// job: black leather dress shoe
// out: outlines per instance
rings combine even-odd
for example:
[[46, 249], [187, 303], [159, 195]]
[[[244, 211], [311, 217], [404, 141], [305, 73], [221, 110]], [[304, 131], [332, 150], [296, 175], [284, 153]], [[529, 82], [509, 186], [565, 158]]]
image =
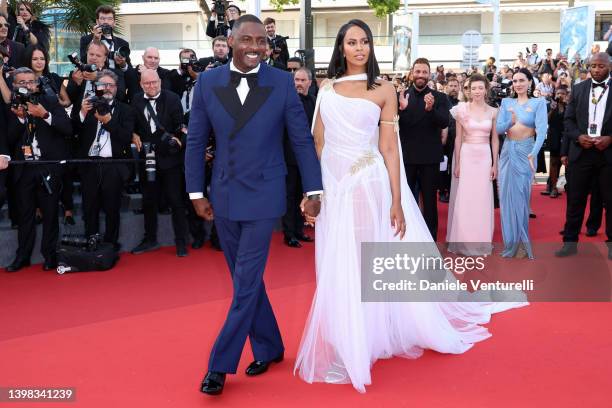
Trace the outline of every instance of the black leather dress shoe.
[[577, 243], [575, 242], [565, 242], [560, 250], [556, 251], [555, 254], [556, 257], [564, 257], [571, 256], [577, 254]]
[[284, 241], [287, 246], [294, 248], [301, 248], [302, 246], [302, 244], [295, 238], [285, 238]]
[[57, 262], [55, 259], [51, 259], [49, 260], [45, 260], [44, 264], [43, 265], [43, 270], [46, 271], [56, 270], [57, 268]]
[[185, 244], [183, 243], [181, 244], [176, 244], [176, 253], [177, 257], [186, 257], [188, 254], [187, 248]]
[[157, 241], [151, 241], [143, 240], [142, 242], [131, 251], [131, 253], [136, 255], [141, 254], [155, 250], [161, 247]]
[[203, 247], [204, 245], [204, 239], [198, 238], [199, 239], [194, 239], [191, 246], [192, 246], [192, 249], [199, 249]]
[[311, 237], [305, 234], [301, 234], [303, 235], [296, 235], [296, 239], [303, 242], [314, 242], [314, 239]]
[[30, 261], [20, 260], [14, 260], [6, 269], [6, 271], [10, 273], [19, 271], [22, 268], [30, 266]]
[[226, 375], [227, 374], [223, 373], [209, 371], [204, 378], [201, 384], [200, 389], [201, 392], [210, 395], [218, 395], [222, 393], [224, 386]]
[[587, 229], [586, 236], [589, 237], [593, 237], [597, 235], [597, 230], [592, 229], [588, 228], [590, 229]]
[[266, 362], [258, 360], [253, 361], [247, 368], [245, 372], [247, 376], [256, 376], [265, 373], [269, 367], [272, 362], [279, 363], [283, 361], [284, 357], [284, 353], [271, 361]]

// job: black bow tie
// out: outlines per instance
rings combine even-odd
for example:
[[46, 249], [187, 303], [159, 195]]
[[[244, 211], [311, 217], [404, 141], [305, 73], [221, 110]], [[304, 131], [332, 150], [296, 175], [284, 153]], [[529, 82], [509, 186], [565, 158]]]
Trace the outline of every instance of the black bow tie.
[[240, 83], [242, 78], [246, 78], [248, 83], [249, 88], [253, 88], [257, 86], [258, 77], [258, 73], [245, 74], [243, 73], [231, 70], [230, 73], [230, 83], [233, 87], [237, 88]]
[[604, 88], [608, 85], [607, 84], [606, 82], [599, 83], [593, 82], [592, 85], [593, 89], [594, 88], [600, 87], [606, 89]]

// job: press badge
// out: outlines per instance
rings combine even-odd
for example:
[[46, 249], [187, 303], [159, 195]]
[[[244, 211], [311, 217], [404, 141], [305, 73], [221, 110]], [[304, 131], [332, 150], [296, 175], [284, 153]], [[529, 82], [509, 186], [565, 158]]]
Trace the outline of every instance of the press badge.
[[596, 137], [600, 136], [597, 123], [591, 123], [589, 126], [588, 135], [591, 137]]

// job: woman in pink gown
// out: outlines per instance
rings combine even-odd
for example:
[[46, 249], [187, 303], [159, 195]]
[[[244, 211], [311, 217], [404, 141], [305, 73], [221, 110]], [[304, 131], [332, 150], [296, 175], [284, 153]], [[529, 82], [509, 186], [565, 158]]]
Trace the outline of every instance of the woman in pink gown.
[[447, 229], [448, 251], [469, 256], [490, 255], [493, 247], [492, 243], [494, 228], [494, 210], [492, 181], [497, 177], [497, 163], [499, 148], [499, 139], [495, 126], [497, 110], [487, 105], [485, 98], [489, 90], [489, 81], [483, 75], [472, 75], [469, 81], [471, 101], [459, 104], [450, 111], [456, 121], [455, 156], [453, 162], [453, 174]]

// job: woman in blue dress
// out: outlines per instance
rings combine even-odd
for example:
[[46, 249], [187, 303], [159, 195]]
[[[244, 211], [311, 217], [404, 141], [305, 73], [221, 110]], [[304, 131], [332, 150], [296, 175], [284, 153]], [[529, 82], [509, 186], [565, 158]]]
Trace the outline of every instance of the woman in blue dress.
[[[497, 130], [500, 135], [506, 133], [499, 163], [499, 189], [502, 232], [504, 243], [503, 257], [526, 256], [534, 258], [528, 232], [529, 210], [531, 187], [537, 163], [537, 156], [546, 136], [548, 124], [546, 102], [544, 98], [532, 98], [534, 87], [533, 75], [526, 69], [521, 69], [514, 74], [512, 79], [515, 98], [503, 98], [497, 119]], [[518, 251], [522, 244], [523, 251]]]

